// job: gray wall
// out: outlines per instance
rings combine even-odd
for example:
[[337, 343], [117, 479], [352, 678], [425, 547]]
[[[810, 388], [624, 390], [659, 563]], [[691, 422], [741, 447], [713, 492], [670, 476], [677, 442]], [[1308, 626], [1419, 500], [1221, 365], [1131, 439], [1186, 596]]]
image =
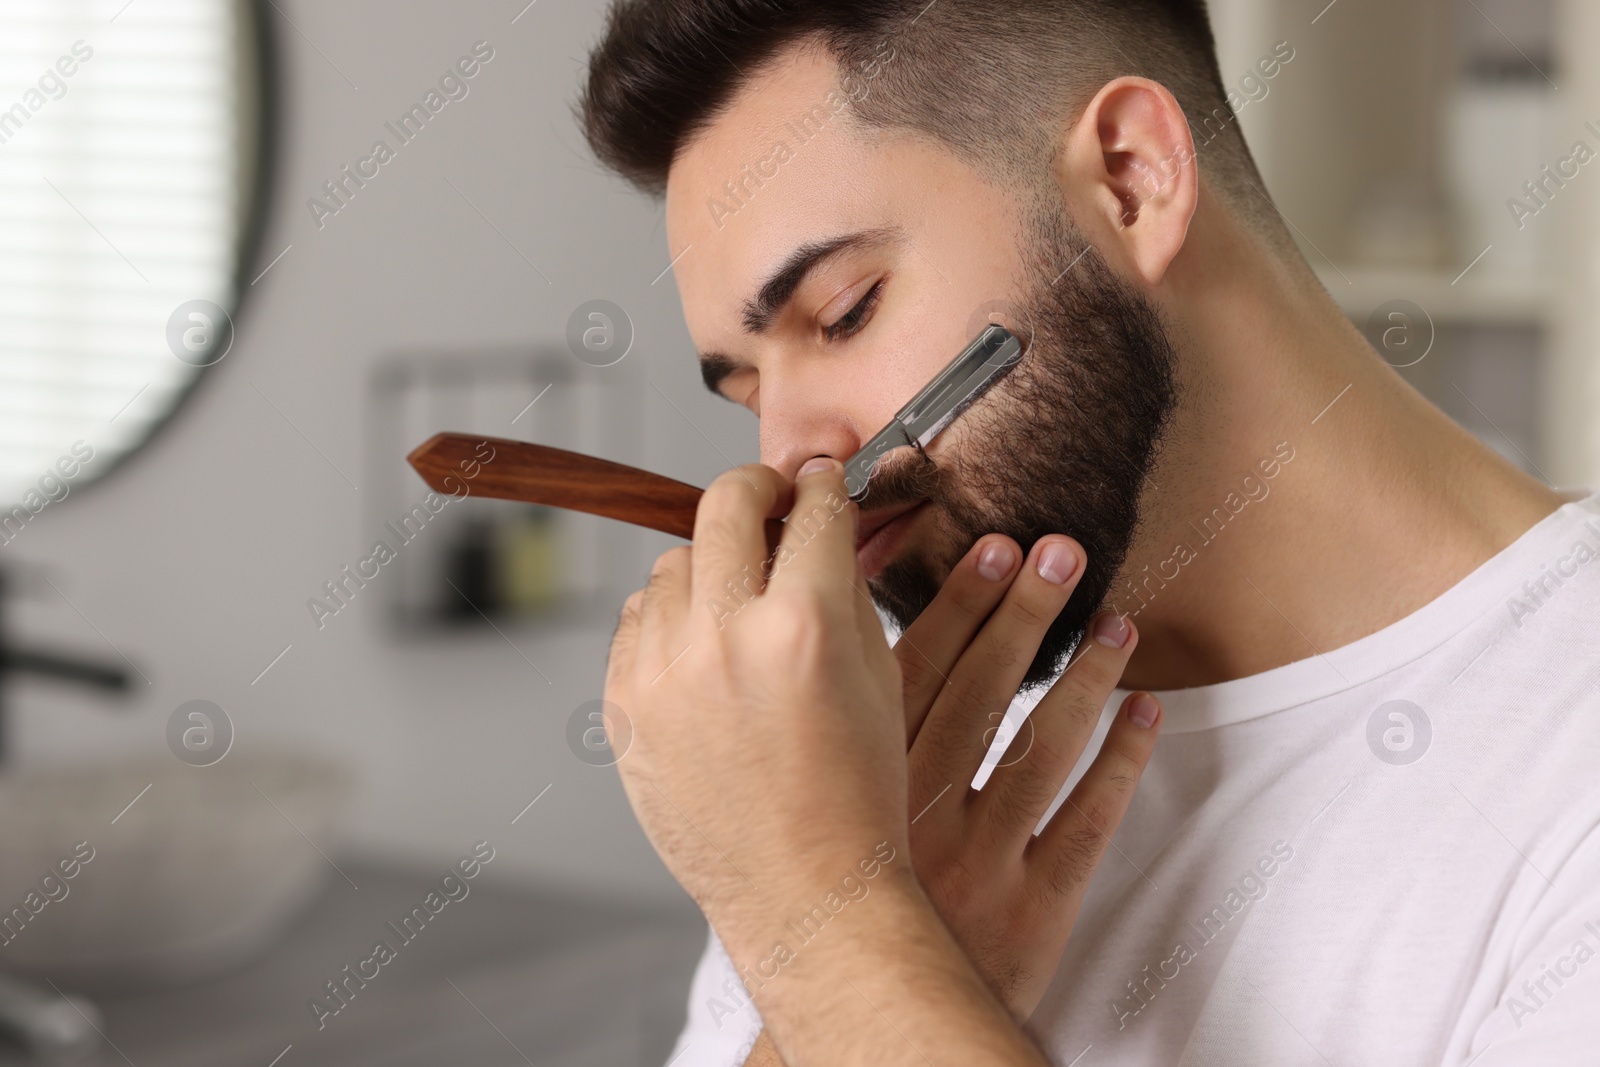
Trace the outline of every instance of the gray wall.
[[[640, 463], [702, 485], [728, 464], [755, 458], [754, 421], [701, 389], [671, 275], [650, 284], [668, 263], [660, 208], [600, 171], [585, 150], [571, 111], [602, 4], [537, 2], [517, 17], [524, 0], [457, 0], [453, 3], [277, 0], [284, 126], [270, 221], [256, 269], [293, 246], [246, 295], [234, 347], [156, 440], [109, 479], [49, 508], [8, 551], [8, 560], [42, 567], [75, 608], [44, 586], [13, 606], [13, 627], [31, 639], [110, 656], [113, 643], [149, 677], [122, 708], [48, 683], [17, 683], [11, 692], [18, 757], [29, 764], [164, 750], [167, 715], [193, 697], [217, 701], [235, 721], [239, 746], [301, 745], [350, 759], [363, 782], [343, 848], [371, 855], [450, 860], [475, 838], [490, 836], [507, 865], [531, 876], [629, 896], [680, 896], [633, 822], [614, 772], [577, 761], [563, 739], [569, 713], [599, 693], [609, 624], [511, 633], [517, 650], [493, 632], [402, 644], [389, 637], [377, 597], [357, 601], [319, 633], [304, 604], [339, 567], [363, 555], [377, 533], [362, 483], [366, 378], [374, 360], [390, 352], [562, 344], [568, 314], [585, 299], [610, 298], [631, 314], [638, 340], [614, 373], [640, 388], [645, 415]], [[319, 231], [305, 204], [480, 39], [496, 52], [469, 87]], [[650, 536], [615, 567], [636, 586], [667, 539]], [[548, 783], [553, 787], [514, 827], [509, 822]], [[251, 681], [289, 644], [293, 648], [258, 682]]]

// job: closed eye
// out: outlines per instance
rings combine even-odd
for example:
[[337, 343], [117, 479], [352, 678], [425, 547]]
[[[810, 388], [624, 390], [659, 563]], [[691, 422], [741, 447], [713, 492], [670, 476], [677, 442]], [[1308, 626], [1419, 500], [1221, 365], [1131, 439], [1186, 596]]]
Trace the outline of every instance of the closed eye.
[[848, 311], [834, 323], [824, 328], [823, 333], [828, 341], [837, 341], [853, 335], [861, 329], [879, 300], [884, 284], [884, 280], [880, 280]]

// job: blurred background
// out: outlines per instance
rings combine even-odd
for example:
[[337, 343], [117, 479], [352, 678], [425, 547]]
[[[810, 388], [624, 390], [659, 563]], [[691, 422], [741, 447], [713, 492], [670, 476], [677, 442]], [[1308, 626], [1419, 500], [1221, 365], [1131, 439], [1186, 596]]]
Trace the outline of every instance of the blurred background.
[[[571, 114], [602, 3], [237, 0], [0, 0], [0, 506], [0, 745], [0, 1016], [11, 1034], [0, 1063], [348, 1064], [661, 1064], [675, 1035], [705, 926], [635, 827], [598, 725], [603, 658], [618, 606], [672, 539], [570, 515], [470, 499], [430, 508], [403, 455], [440, 428], [536, 440], [651, 468], [698, 485], [757, 454], [753, 420], [702, 389], [669, 270], [661, 210], [594, 164]], [[1268, 186], [1326, 285], [1381, 353], [1454, 418], [1523, 468], [1558, 486], [1595, 486], [1600, 460], [1593, 410], [1600, 391], [1600, 105], [1600, 8], [1573, 0], [1212, 0], [1222, 71]]]

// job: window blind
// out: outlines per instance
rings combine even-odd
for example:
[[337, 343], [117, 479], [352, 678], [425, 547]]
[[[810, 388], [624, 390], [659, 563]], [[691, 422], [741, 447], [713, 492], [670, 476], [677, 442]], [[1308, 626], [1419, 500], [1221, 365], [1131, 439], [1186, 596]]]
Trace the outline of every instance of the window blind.
[[95, 453], [70, 484], [92, 478], [148, 435], [199, 371], [169, 347], [168, 320], [181, 305], [200, 298], [231, 309], [246, 163], [254, 130], [240, 130], [239, 4], [223, 0], [0, 0], [0, 503], [9, 510], [81, 440]]

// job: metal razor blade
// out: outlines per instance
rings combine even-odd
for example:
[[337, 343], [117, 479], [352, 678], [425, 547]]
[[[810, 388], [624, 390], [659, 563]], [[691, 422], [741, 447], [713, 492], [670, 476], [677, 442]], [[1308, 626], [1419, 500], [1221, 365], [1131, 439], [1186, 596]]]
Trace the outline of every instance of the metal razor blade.
[[860, 503], [867, 495], [872, 474], [879, 460], [888, 452], [903, 447], [924, 448], [1021, 359], [1022, 346], [1017, 337], [1000, 325], [990, 325], [899, 411], [894, 418], [844, 463], [848, 497]]

